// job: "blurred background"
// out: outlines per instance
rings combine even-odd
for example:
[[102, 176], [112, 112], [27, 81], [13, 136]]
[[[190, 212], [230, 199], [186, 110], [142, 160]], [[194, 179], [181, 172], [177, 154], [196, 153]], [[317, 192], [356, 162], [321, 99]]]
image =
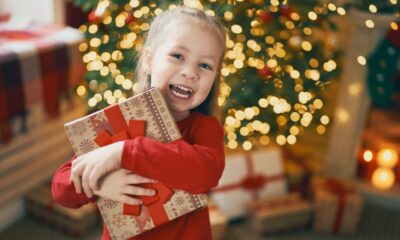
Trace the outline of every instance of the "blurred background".
[[400, 151], [400, 5], [397, 0], [280, 1], [276, 0], [210, 0], [160, 1], [138, 0], [40, 0], [34, 1], [0, 0], [0, 239], [99, 239], [101, 232], [101, 218], [95, 205], [89, 205], [79, 209], [67, 209], [53, 202], [50, 192], [51, 178], [58, 166], [74, 155], [62, 124], [115, 103], [119, 103], [139, 92], [134, 73], [137, 54], [143, 46], [143, 39], [152, 18], [164, 10], [180, 4], [201, 9], [219, 18], [228, 29], [227, 52], [221, 72], [222, 77], [216, 113], [225, 129], [226, 167], [219, 186], [210, 192], [210, 215], [214, 239], [400, 239], [400, 164], [398, 159]]

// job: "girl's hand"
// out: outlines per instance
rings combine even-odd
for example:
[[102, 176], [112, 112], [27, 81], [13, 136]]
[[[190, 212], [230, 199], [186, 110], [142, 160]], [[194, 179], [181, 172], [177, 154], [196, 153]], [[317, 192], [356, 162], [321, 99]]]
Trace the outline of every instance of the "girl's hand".
[[101, 181], [99, 190], [95, 190], [93, 193], [103, 198], [112, 200], [128, 204], [134, 205], [138, 205], [143, 204], [141, 200], [130, 195], [141, 196], [153, 196], [156, 192], [152, 189], [143, 188], [138, 186], [133, 186], [133, 184], [148, 183], [153, 183], [157, 181], [153, 180], [132, 173], [125, 169], [119, 169], [110, 173], [104, 177]]
[[71, 171], [70, 181], [73, 181], [77, 193], [81, 193], [83, 188], [85, 195], [89, 198], [93, 196], [93, 190], [98, 190], [98, 186], [97, 183], [100, 178], [108, 173], [120, 168], [121, 157], [123, 148], [124, 142], [120, 141], [97, 149], [93, 151], [80, 156], [72, 162]]

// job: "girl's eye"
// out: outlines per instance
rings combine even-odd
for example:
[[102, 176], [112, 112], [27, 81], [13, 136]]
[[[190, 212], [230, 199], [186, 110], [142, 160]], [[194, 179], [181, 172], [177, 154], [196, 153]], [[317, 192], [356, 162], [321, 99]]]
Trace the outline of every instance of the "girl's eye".
[[202, 68], [210, 70], [212, 70], [212, 68], [209, 64], [203, 63], [202, 62], [199, 66]]
[[171, 54], [171, 56], [177, 59], [182, 60], [183, 60], [183, 56], [180, 54]]

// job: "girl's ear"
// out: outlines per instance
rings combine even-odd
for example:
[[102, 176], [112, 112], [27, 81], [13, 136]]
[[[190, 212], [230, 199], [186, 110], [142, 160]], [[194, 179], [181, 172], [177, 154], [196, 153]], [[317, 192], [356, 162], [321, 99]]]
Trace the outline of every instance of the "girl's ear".
[[151, 66], [152, 58], [150, 50], [147, 47], [145, 50], [144, 48], [143, 57], [143, 61], [142, 66], [143, 70], [146, 74], [151, 75]]

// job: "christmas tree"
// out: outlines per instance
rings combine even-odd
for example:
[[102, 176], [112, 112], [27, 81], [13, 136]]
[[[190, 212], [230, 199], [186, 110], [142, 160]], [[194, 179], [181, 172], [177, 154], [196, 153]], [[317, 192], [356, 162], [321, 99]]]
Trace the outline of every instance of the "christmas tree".
[[[336, 61], [338, 54], [335, 39], [332, 35], [334, 27], [328, 16], [337, 13], [344, 15], [346, 10], [331, 3], [313, 0], [299, 1], [257, 0], [243, 1], [233, 1], [211, 0], [205, 1], [185, 0], [182, 4], [202, 9], [209, 14], [217, 16], [229, 30], [229, 38], [226, 44], [228, 51], [221, 71], [223, 76], [218, 102], [223, 110], [223, 121], [225, 129], [227, 146], [232, 149], [239, 147], [249, 150], [256, 145], [267, 145], [272, 140], [281, 145], [294, 144], [305, 127], [314, 126], [319, 134], [323, 134], [330, 119], [323, 111], [323, 91], [338, 74]], [[150, 26], [151, 18], [166, 9], [174, 7], [182, 1], [115, 0], [75, 0], [73, 2], [89, 12], [88, 23], [80, 28], [87, 38], [80, 46], [87, 67], [86, 82], [77, 88], [78, 95], [86, 97], [90, 108], [98, 109], [123, 100], [137, 92], [138, 87], [134, 80], [135, 58], [143, 45], [143, 37]]]

